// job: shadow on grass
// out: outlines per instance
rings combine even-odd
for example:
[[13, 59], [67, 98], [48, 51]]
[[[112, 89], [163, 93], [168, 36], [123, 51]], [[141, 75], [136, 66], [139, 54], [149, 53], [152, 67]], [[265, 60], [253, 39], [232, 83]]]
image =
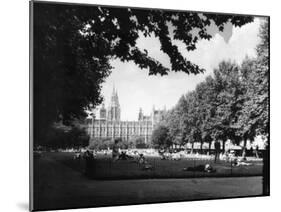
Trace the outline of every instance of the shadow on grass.
[[[102, 158], [97, 158], [90, 162], [86, 165], [85, 160], [73, 160], [73, 155], [69, 153], [62, 153], [60, 154], [54, 154], [53, 157], [58, 161], [80, 173], [87, 173], [87, 177], [91, 179], [106, 180], [151, 179], [180, 178], [195, 178], [218, 177], [237, 177], [258, 176], [262, 176], [263, 170], [263, 161], [251, 161], [249, 166], [233, 166], [231, 162], [220, 161], [216, 163], [212, 160], [180, 159], [182, 160], [162, 160], [156, 157], [151, 157], [147, 158], [148, 163], [154, 167], [150, 170], [144, 170], [133, 160], [115, 161], [114, 163], [109, 156]], [[195, 167], [199, 165], [204, 165], [209, 164], [217, 171], [213, 173], [209, 173], [201, 171], [183, 171], [184, 168], [191, 167]]]

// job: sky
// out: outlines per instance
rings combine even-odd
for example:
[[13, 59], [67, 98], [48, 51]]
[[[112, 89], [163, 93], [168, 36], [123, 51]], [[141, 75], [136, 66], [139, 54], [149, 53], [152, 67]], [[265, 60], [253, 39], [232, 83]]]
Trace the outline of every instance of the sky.
[[[197, 44], [196, 50], [189, 52], [185, 49], [184, 44], [178, 41], [172, 41], [178, 46], [179, 50], [185, 58], [205, 69], [206, 73], [196, 75], [179, 72], [171, 72], [165, 76], [148, 76], [148, 69], [140, 69], [132, 62], [122, 62], [118, 59], [111, 60], [111, 64], [114, 68], [111, 74], [102, 85], [102, 93], [106, 108], [109, 104], [114, 85], [117, 90], [121, 109], [121, 120], [126, 121], [132, 121], [137, 120], [139, 110], [141, 107], [145, 115], [150, 115], [153, 105], [157, 109], [170, 109], [175, 106], [180, 97], [190, 91], [194, 90], [197, 84], [203, 81], [207, 76], [211, 74], [221, 61], [226, 60], [236, 61], [239, 65], [246, 56], [252, 57], [256, 57], [255, 48], [259, 41], [258, 33], [261, 20], [260, 18], [255, 18], [254, 21], [241, 27], [233, 27], [230, 23], [226, 24], [224, 32], [218, 32], [216, 25], [211, 25], [208, 30], [214, 37], [210, 40], [200, 40]], [[148, 50], [148, 55], [156, 59], [170, 69], [169, 57], [160, 50], [160, 41], [156, 38], [152, 36], [147, 38], [141, 35], [137, 41], [137, 47]]]

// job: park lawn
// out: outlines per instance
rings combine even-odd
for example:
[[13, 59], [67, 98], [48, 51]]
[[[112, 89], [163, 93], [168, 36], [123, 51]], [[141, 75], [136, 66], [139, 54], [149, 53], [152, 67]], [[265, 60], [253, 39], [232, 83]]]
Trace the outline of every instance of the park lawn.
[[227, 198], [262, 195], [262, 177], [252, 177], [202, 178], [190, 179], [186, 178], [148, 179], [122, 180], [93, 180], [86, 177], [83, 173], [83, 161], [77, 161], [73, 160], [73, 154], [67, 153], [43, 153], [41, 157], [34, 158], [34, 175], [33, 187], [34, 207], [38, 210], [54, 210], [70, 208], [91, 207], [151, 203], [198, 200], [206, 199]]
[[[144, 170], [133, 160], [121, 160], [113, 162], [109, 154], [106, 156], [100, 156], [95, 159], [90, 171], [90, 177], [96, 179], [108, 180], [121, 179], [139, 179], [162, 178], [183, 178], [206, 177], [228, 177], [257, 176], [261, 176], [263, 167], [262, 161], [249, 161], [253, 164], [249, 166], [232, 166], [230, 162], [221, 161], [215, 164], [213, 160], [180, 159], [182, 160], [162, 160], [158, 157], [146, 157], [148, 163], [152, 165], [153, 169], [151, 170]], [[83, 173], [85, 170], [85, 160], [73, 160], [74, 153], [47, 153], [48, 157], [52, 157], [56, 160], [79, 172]], [[215, 173], [209, 173], [198, 171], [183, 171], [184, 168], [207, 164], [207, 163], [217, 170]]]

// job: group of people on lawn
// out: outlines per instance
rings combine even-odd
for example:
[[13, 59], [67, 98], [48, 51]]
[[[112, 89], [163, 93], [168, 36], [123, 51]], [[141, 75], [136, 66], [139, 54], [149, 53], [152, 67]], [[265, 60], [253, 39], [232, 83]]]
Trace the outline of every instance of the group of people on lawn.
[[[147, 161], [143, 154], [138, 154], [138, 156], [135, 161], [134, 158], [135, 159], [134, 157], [129, 155], [124, 151], [120, 151], [118, 144], [118, 143], [117, 139], [114, 143], [112, 150], [112, 157], [113, 161], [122, 160], [130, 160], [130, 159], [134, 160], [142, 169], [147, 170], [152, 170], [153, 166]], [[212, 172], [216, 172], [215, 171], [211, 165], [207, 163], [208, 164], [197, 166], [199, 167], [187, 168], [183, 170], [186, 171], [194, 171], [198, 169], [198, 171]], [[221, 146], [220, 142], [216, 141], [214, 144], [215, 149], [215, 153], [214, 162], [217, 163], [220, 159], [221, 150]], [[159, 149], [159, 156], [160, 154], [162, 160], [172, 159], [175, 160], [174, 158], [167, 157], [166, 152], [166, 150], [162, 148], [163, 149]], [[235, 156], [232, 161], [234, 166], [245, 165], [249, 165], [247, 162], [247, 164], [243, 161], [238, 160]], [[89, 160], [93, 159], [93, 154], [92, 154], [88, 151], [86, 151], [84, 155], [85, 159], [89, 159]], [[229, 161], [229, 154], [231, 154], [227, 152], [224, 154], [226, 157], [226, 161]]]
[[[143, 154], [138, 154], [138, 157], [136, 158], [127, 154], [125, 151], [120, 151], [118, 144], [118, 141], [116, 140], [113, 146], [112, 151], [112, 157], [113, 161], [122, 160], [132, 160], [138, 164], [143, 170], [153, 170], [154, 168], [146, 159]], [[194, 167], [188, 167], [183, 169], [183, 171], [201, 171], [211, 173], [217, 171], [208, 163]], [[221, 150], [221, 146], [220, 142], [216, 141], [214, 144], [215, 152], [214, 163], [218, 162], [220, 159]], [[234, 157], [231, 161], [232, 162], [234, 166], [246, 165], [250, 164], [245, 162], [246, 161], [241, 161], [236, 158], [238, 157]], [[172, 158], [168, 158], [165, 154], [166, 150], [164, 149], [159, 149], [159, 156], [160, 154], [162, 160], [171, 159], [175, 160]], [[86, 161], [90, 160], [94, 158], [93, 153], [92, 155], [90, 151], [86, 151], [84, 155]], [[228, 157], [229, 157], [228, 152], [224, 154]], [[226, 158], [226, 162], [230, 160]]]
[[[118, 145], [117, 146], [118, 141], [115, 141], [115, 143], [112, 149], [112, 155], [113, 161], [122, 160], [126, 160], [133, 159], [135, 158], [127, 154], [126, 153], [125, 151], [121, 151], [121, 153], [120, 153]], [[145, 158], [143, 154], [139, 154], [137, 160], [135, 162], [143, 169], [148, 170], [152, 170], [153, 168], [153, 167]]]
[[[113, 161], [120, 160], [132, 159], [134, 157], [127, 155], [127, 153], [123, 151], [122, 150], [121, 154], [118, 145], [118, 141], [115, 141], [115, 143], [112, 150], [112, 155]], [[181, 159], [179, 158], [175, 157], [180, 155], [174, 154], [168, 154], [165, 148], [161, 148], [157, 151], [160, 156], [162, 160], [166, 160], [170, 159], [175, 160]], [[221, 148], [221, 144], [219, 141], [215, 141], [214, 146], [215, 153], [214, 157], [214, 161], [215, 163], [219, 161], [220, 160]], [[229, 150], [224, 153], [224, 159], [228, 162], [229, 160], [230, 162], [231, 156], [234, 157], [234, 151]], [[258, 159], [258, 150], [257, 147], [254, 151], [253, 149], [253, 155], [255, 155]], [[141, 155], [144, 157], [143, 154], [137, 154], [140, 156]]]

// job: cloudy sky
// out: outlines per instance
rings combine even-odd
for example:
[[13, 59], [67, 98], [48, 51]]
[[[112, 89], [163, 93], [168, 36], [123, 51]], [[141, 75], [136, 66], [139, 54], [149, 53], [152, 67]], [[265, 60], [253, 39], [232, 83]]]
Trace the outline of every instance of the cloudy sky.
[[[176, 104], [181, 95], [195, 89], [196, 85], [204, 80], [206, 76], [210, 75], [222, 60], [232, 60], [241, 63], [247, 54], [250, 58], [255, 56], [255, 48], [259, 40], [258, 36], [259, 26], [261, 22], [261, 18], [255, 18], [253, 22], [239, 28], [234, 27], [230, 24], [227, 24], [223, 33], [218, 33], [217, 28], [212, 25], [208, 30], [214, 36], [210, 41], [204, 40], [199, 41], [196, 50], [188, 53], [181, 42], [174, 41], [178, 46], [182, 54], [188, 59], [206, 70], [205, 74], [192, 75], [188, 75], [184, 73], [176, 73], [172, 72], [165, 76], [148, 76], [148, 70], [138, 68], [133, 62], [124, 63], [117, 59], [110, 62], [114, 68], [111, 75], [107, 78], [105, 83], [103, 84], [102, 93], [105, 99], [105, 105], [108, 106], [114, 85], [118, 92], [121, 109], [121, 120], [136, 120], [140, 106], [146, 115], [150, 113], [154, 104], [156, 108], [165, 108], [170, 109]], [[140, 48], [148, 50], [148, 54], [161, 62], [167, 67], [170, 67], [169, 59], [167, 55], [160, 51], [160, 41], [154, 37], [147, 38], [140, 36], [137, 43]]]

